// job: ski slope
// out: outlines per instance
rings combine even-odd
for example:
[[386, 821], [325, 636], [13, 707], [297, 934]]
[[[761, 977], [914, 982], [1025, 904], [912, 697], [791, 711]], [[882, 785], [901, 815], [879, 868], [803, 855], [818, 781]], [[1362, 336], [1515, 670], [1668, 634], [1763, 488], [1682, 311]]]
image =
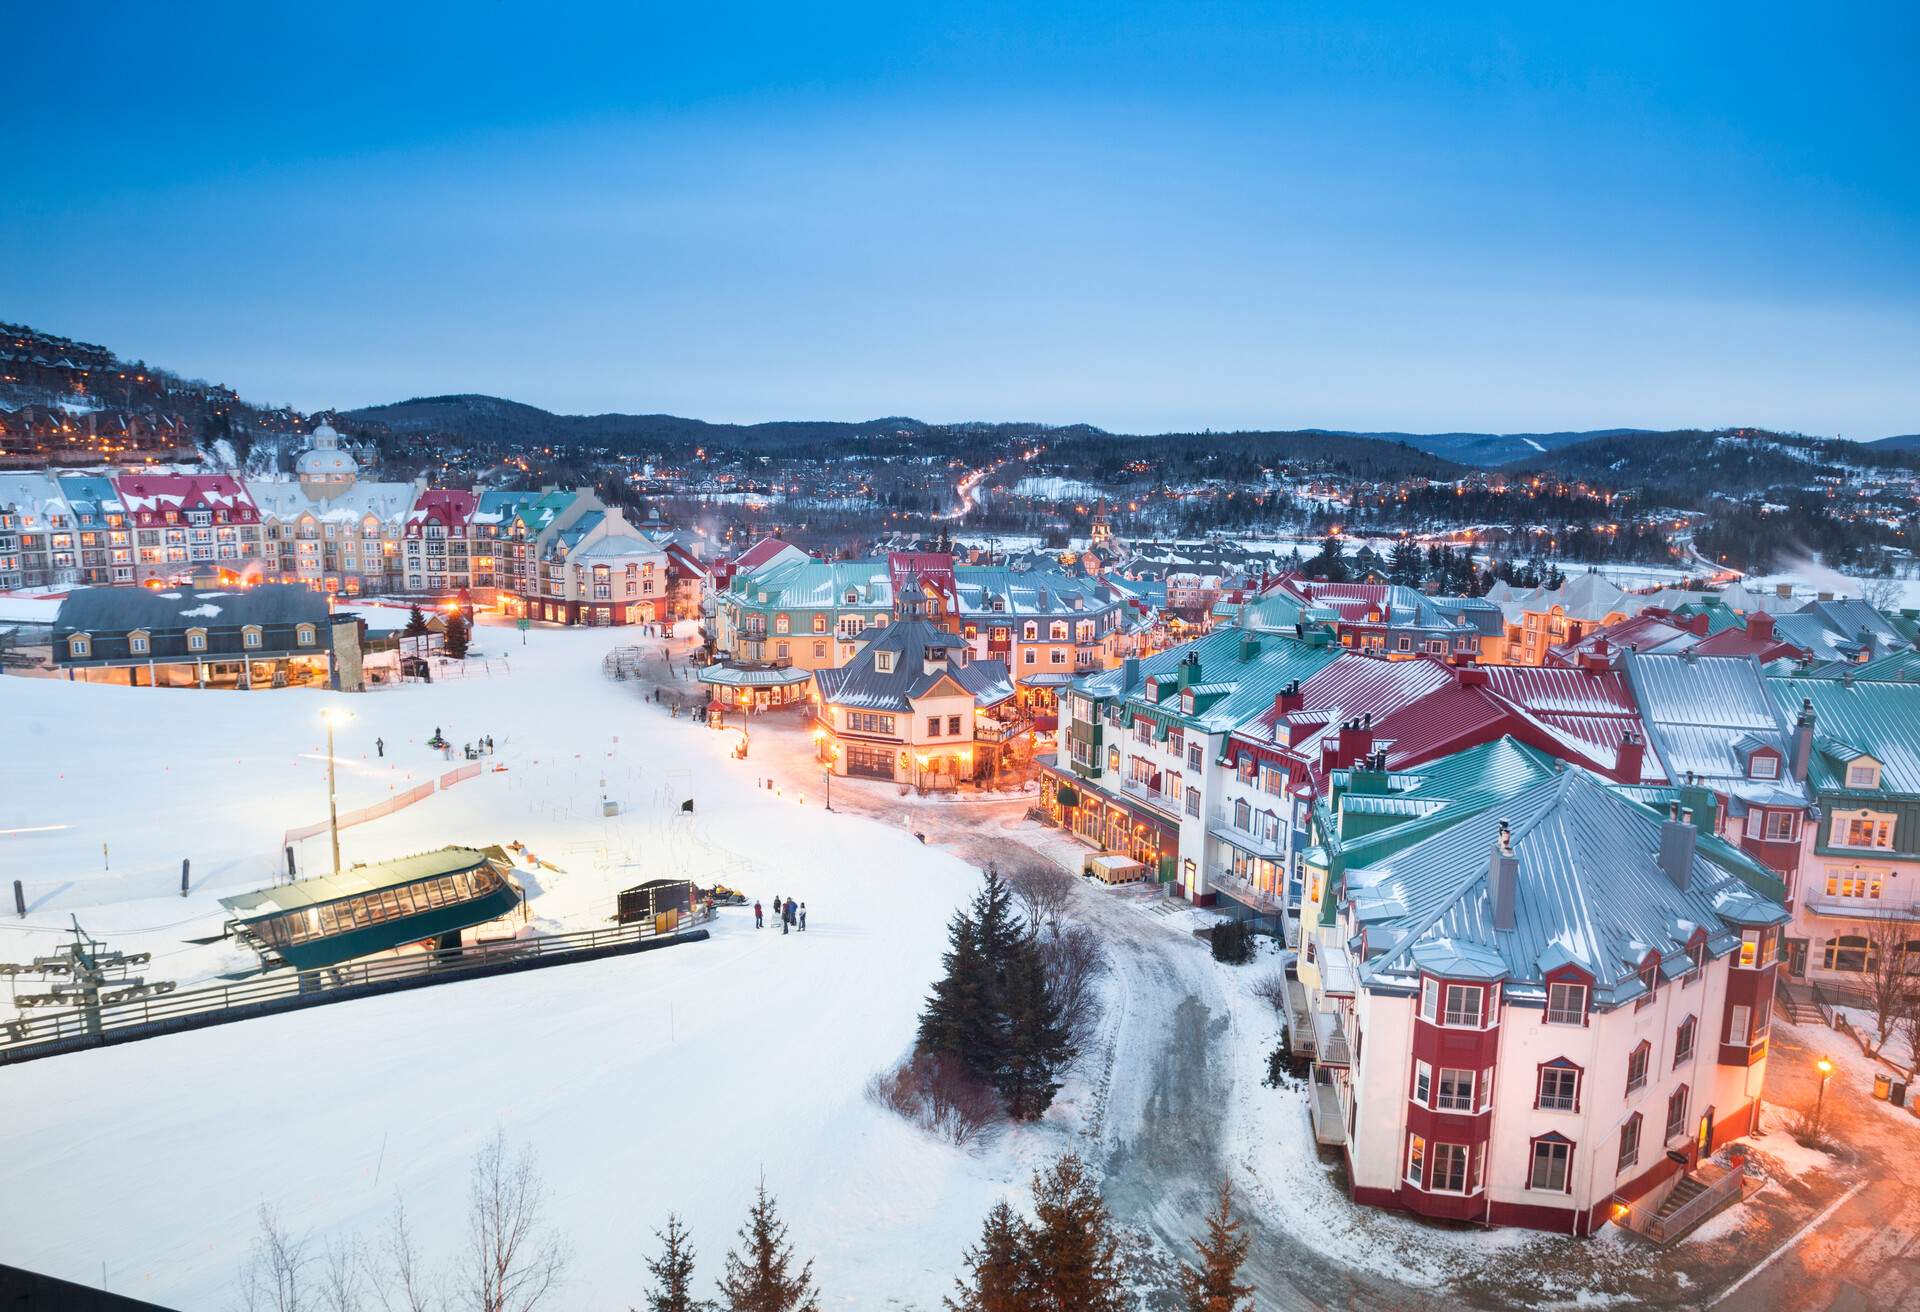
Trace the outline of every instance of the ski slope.
[[[639, 1301], [652, 1230], [672, 1208], [686, 1215], [710, 1280], [763, 1172], [835, 1307], [937, 1306], [982, 1215], [1028, 1168], [1021, 1147], [969, 1156], [923, 1137], [865, 1100], [865, 1082], [903, 1053], [944, 942], [944, 921], [977, 883], [973, 869], [899, 831], [755, 787], [754, 762], [730, 759], [737, 737], [672, 718], [599, 670], [606, 647], [635, 640], [627, 631], [513, 631], [483, 625], [482, 646], [512, 662], [512, 675], [348, 695], [293, 690], [247, 693], [114, 688], [0, 677], [0, 719], [13, 733], [0, 783], [0, 858], [27, 885], [30, 915], [0, 920], [0, 959], [20, 959], [57, 945], [71, 914], [115, 947], [154, 952], [150, 976], [193, 981], [246, 962], [235, 949], [183, 943], [219, 929], [218, 896], [270, 880], [284, 829], [326, 817], [322, 706], [355, 712], [338, 737], [343, 811], [452, 767], [423, 744], [437, 725], [456, 745], [491, 733], [503, 766], [341, 836], [348, 863], [449, 843], [523, 842], [560, 871], [538, 870], [529, 900], [536, 925], [576, 929], [606, 922], [616, 889], [666, 872], [730, 883], [763, 900], [789, 893], [810, 906], [805, 935], [752, 929], [750, 910], [723, 912], [708, 943], [320, 1008], [2, 1069], [0, 1260], [187, 1309], [228, 1306], [263, 1201], [297, 1232], [374, 1239], [399, 1196], [429, 1250], [450, 1256], [460, 1239], [468, 1158], [500, 1126], [537, 1153], [556, 1221], [578, 1252], [564, 1307], [621, 1307]], [[303, 872], [325, 868], [325, 835], [299, 846]], [[177, 895], [180, 857], [193, 860], [191, 895]], [[601, 817], [601, 780], [624, 814]]]

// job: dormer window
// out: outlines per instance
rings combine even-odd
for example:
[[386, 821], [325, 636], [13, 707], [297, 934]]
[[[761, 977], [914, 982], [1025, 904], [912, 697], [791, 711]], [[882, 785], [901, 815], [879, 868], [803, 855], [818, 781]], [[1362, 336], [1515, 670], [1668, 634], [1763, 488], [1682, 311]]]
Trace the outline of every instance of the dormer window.
[[129, 650], [132, 655], [145, 655], [150, 653], [150, 636], [145, 630], [134, 630], [129, 635]]
[[1646, 991], [1635, 1003], [1635, 1009], [1640, 1010], [1651, 1004], [1656, 995], [1659, 981], [1659, 964], [1656, 958], [1649, 961], [1640, 968], [1638, 976]]
[[1181, 701], [1182, 713], [1191, 716], [1195, 713], [1196, 697], [1192, 689], [1183, 690]]
[[77, 658], [87, 658], [90, 654], [90, 636], [85, 634], [72, 634], [68, 639], [70, 657]]
[[262, 644], [262, 629], [256, 625], [248, 625], [243, 628], [243, 646], [249, 649], [258, 649]]
[[1852, 762], [1848, 767], [1846, 777], [1846, 786], [1851, 789], [1873, 790], [1880, 788], [1880, 763], [1870, 760], [1863, 759]]
[[297, 626], [296, 633], [296, 644], [302, 646], [311, 646], [315, 644], [316, 636], [315, 625], [304, 623]]
[[1572, 982], [1553, 982], [1548, 984], [1547, 993], [1546, 1022], [1550, 1024], [1575, 1025], [1584, 1025], [1586, 1021], [1587, 988], [1584, 984]]
[[895, 653], [888, 651], [876, 652], [876, 669], [881, 673], [891, 673], [895, 668]]
[[1780, 762], [1777, 756], [1768, 752], [1756, 752], [1749, 759], [1749, 777], [1756, 780], [1773, 780], [1778, 778], [1780, 773]]
[[187, 649], [192, 652], [204, 652], [207, 648], [207, 631], [200, 628], [191, 628], [186, 631]]

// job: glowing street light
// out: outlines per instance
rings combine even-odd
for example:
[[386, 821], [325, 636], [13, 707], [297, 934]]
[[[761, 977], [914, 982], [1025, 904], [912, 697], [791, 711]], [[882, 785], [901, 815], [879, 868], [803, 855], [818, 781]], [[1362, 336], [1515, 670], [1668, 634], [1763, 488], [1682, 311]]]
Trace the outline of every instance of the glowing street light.
[[1816, 1132], [1823, 1122], [1823, 1108], [1825, 1091], [1835, 1068], [1834, 1063], [1828, 1058], [1823, 1056], [1815, 1062], [1815, 1068], [1821, 1076], [1814, 1120]]
[[327, 727], [327, 775], [332, 866], [332, 872], [337, 877], [340, 872], [340, 852], [337, 820], [336, 777], [334, 747], [334, 732], [336, 724], [353, 718], [353, 713], [343, 708], [329, 707], [322, 711], [321, 716]]

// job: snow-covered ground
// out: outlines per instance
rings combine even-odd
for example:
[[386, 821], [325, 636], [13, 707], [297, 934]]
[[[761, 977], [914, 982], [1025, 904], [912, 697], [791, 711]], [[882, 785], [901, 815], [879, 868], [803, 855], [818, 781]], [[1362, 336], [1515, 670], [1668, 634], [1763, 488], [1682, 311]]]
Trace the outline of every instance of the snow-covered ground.
[[[367, 804], [449, 767], [423, 744], [437, 725], [457, 744], [491, 733], [504, 767], [341, 836], [345, 859], [374, 859], [443, 844], [523, 841], [561, 871], [540, 871], [531, 904], [538, 923], [565, 928], [605, 923], [617, 889], [669, 871], [808, 902], [805, 936], [753, 930], [749, 911], [724, 912], [710, 941], [628, 958], [438, 987], [36, 1062], [0, 1072], [10, 1114], [0, 1122], [0, 1259], [184, 1308], [225, 1306], [263, 1200], [296, 1230], [373, 1235], [400, 1195], [431, 1248], [450, 1253], [459, 1238], [467, 1160], [498, 1125], [537, 1153], [558, 1222], [579, 1250], [566, 1306], [626, 1306], [642, 1289], [641, 1252], [670, 1208], [686, 1214], [711, 1277], [763, 1172], [836, 1307], [936, 1306], [986, 1208], [1029, 1169], [1018, 1144], [971, 1156], [921, 1136], [865, 1100], [866, 1080], [901, 1054], [938, 961], [948, 912], [976, 886], [973, 869], [897, 830], [755, 786], [754, 762], [729, 758], [736, 736], [672, 719], [599, 671], [603, 649], [634, 639], [625, 631], [532, 632], [482, 626], [482, 647], [511, 659], [513, 674], [348, 696], [302, 691], [243, 693], [126, 689], [0, 677], [0, 714], [12, 747], [0, 768], [0, 846], [7, 872], [26, 879], [30, 915], [0, 923], [0, 959], [19, 959], [56, 946], [71, 913], [117, 948], [153, 950], [152, 977], [199, 979], [236, 963], [234, 950], [183, 943], [218, 930], [217, 896], [268, 882], [284, 829], [325, 818], [322, 706], [339, 705], [357, 717], [340, 734], [342, 809]], [[325, 837], [300, 845], [304, 870], [323, 868]], [[193, 858], [192, 895], [177, 896], [180, 857]], [[626, 814], [601, 819], [602, 783]]]

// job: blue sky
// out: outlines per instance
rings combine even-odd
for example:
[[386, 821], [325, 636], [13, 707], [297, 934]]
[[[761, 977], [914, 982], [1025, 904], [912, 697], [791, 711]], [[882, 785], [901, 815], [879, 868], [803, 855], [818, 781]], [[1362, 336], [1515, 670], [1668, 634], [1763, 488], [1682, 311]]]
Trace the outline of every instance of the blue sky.
[[1294, 426], [1504, 430], [1749, 423], [1864, 438], [1920, 430], [1920, 24], [1915, 5], [1044, 5], [417, 7], [105, 6], [80, 19], [40, 5], [8, 17], [9, 165], [0, 215], [0, 313], [307, 409], [481, 390], [564, 411], [672, 412], [722, 420], [883, 415], [1093, 422], [1117, 430]]

